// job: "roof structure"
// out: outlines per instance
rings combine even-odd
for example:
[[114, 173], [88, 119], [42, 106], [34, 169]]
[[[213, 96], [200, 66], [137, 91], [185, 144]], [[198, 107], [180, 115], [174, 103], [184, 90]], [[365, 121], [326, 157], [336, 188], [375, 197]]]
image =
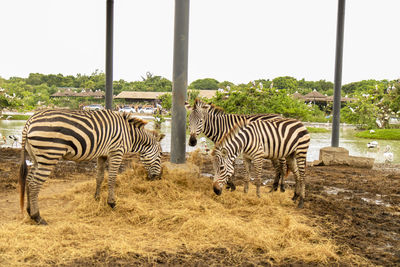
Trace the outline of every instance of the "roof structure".
[[[293, 98], [294, 98], [306, 101], [321, 102], [333, 102], [334, 96], [327, 96], [315, 90], [313, 90], [313, 91], [305, 95], [299, 94], [301, 93], [295, 92], [296, 93], [292, 94]], [[357, 100], [355, 99], [357, 98], [352, 98], [345, 96], [346, 97], [341, 97], [341, 102], [349, 102]]]
[[159, 98], [162, 95], [166, 94], [168, 92], [152, 92], [134, 91], [122, 91], [122, 92], [118, 94], [115, 98], [116, 99], [146, 99], [151, 100]]
[[306, 100], [318, 101], [319, 100], [325, 100], [327, 96], [324, 95], [315, 90], [313, 90], [313, 91], [309, 93], [302, 97]]

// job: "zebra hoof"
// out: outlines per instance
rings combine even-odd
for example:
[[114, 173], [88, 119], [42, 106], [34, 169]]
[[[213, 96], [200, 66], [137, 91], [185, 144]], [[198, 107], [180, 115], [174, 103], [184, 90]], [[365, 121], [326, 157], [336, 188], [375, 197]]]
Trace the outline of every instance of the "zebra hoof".
[[97, 194], [95, 194], [94, 197], [95, 201], [99, 201], [100, 200], [100, 196]]
[[114, 202], [107, 202], [109, 206], [113, 209], [115, 209], [116, 203]]
[[231, 191], [235, 191], [236, 189], [236, 187], [234, 183], [232, 182], [228, 182], [226, 187], [227, 191], [229, 188]]
[[27, 207], [26, 210], [28, 214], [29, 216], [30, 214], [30, 207]]
[[273, 187], [272, 187], [269, 192], [270, 193], [274, 193], [272, 192], [277, 191], [277, 188]]
[[299, 201], [297, 208], [300, 209], [304, 208], [304, 201], [302, 197]]
[[41, 217], [39, 212], [37, 212], [37, 213], [31, 216], [30, 216], [32, 220], [34, 220], [35, 221], [37, 225], [48, 225], [48, 223], [42, 218]]
[[281, 186], [280, 189], [281, 192], [285, 192], [285, 190], [284, 186]]
[[292, 198], [293, 201], [296, 201], [299, 196], [297, 193], [294, 193], [293, 197]]

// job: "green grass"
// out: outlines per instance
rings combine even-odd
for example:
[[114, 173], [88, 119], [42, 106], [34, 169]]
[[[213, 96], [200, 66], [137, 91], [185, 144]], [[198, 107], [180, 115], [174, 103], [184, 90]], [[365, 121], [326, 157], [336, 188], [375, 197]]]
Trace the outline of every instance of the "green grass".
[[330, 132], [330, 130], [325, 128], [311, 127], [307, 127], [307, 129], [309, 132], [310, 133], [325, 133]]
[[[27, 120], [32, 116], [28, 115], [11, 115], [11, 117], [7, 120]], [[6, 116], [5, 114], [4, 116], [2, 119], [6, 119], [4, 117], [8, 117], [8, 115]]]
[[375, 139], [388, 140], [400, 140], [400, 129], [374, 129], [375, 132], [374, 133], [370, 133], [370, 130], [368, 130], [356, 133], [355, 136], [361, 138]]

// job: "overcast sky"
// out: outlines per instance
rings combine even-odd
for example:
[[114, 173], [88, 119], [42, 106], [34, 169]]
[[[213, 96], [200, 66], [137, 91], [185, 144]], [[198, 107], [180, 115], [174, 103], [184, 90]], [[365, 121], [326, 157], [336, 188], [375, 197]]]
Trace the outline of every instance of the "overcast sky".
[[[190, 0], [190, 6], [188, 83], [201, 78], [214, 78], [220, 81], [230, 81], [236, 83], [246, 83], [255, 79], [272, 79], [279, 76], [291, 76], [298, 79], [334, 81], [334, 68], [337, 13], [337, 0]], [[0, 53], [0, 77], [7, 78], [13, 76], [26, 77], [31, 73], [74, 75], [78, 73], [89, 74], [98, 69], [105, 72], [105, 46], [106, 0], [0, 0], [0, 25], [1, 30]], [[114, 80], [137, 81], [148, 71], [172, 80], [174, 0], [114, 0]], [[400, 45], [399, 22], [400, 0], [351, 0], [346, 2], [343, 78], [343, 84], [364, 79], [400, 79]]]

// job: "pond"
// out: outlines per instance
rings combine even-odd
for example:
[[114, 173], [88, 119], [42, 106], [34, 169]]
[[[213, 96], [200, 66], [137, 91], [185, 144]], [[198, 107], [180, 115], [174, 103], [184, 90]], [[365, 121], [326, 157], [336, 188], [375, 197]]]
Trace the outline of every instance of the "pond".
[[[339, 145], [349, 150], [350, 155], [355, 156], [365, 156], [375, 158], [375, 163], [381, 163], [385, 161], [383, 155], [386, 145], [390, 145], [394, 155], [394, 159], [393, 163], [400, 163], [400, 141], [384, 140], [376, 140], [378, 143], [378, 147], [372, 149], [367, 147], [367, 144], [374, 140], [368, 139], [363, 139], [354, 137], [355, 131], [352, 127], [341, 127], [340, 134], [340, 140]], [[313, 161], [319, 159], [319, 152], [321, 148], [331, 146], [331, 132], [325, 133], [311, 133], [311, 142], [307, 157], [307, 161]], [[7, 143], [2, 146], [11, 147], [13, 141], [8, 136], [13, 135], [17, 136], [20, 142], [21, 140], [21, 134], [25, 121], [21, 120], [0, 120], [0, 134], [7, 137]], [[171, 134], [171, 120], [166, 120], [161, 127], [161, 132], [167, 135], [161, 142], [163, 152], [170, 152]], [[153, 129], [154, 126], [152, 117], [148, 116], [137, 116], [149, 121], [146, 128]], [[197, 148], [187, 146], [185, 151], [190, 152]], [[211, 141], [207, 139], [207, 144], [210, 149], [214, 146]], [[16, 146], [20, 147], [20, 144], [15, 144], [14, 147]], [[313, 124], [309, 124], [308, 126], [313, 126]]]

